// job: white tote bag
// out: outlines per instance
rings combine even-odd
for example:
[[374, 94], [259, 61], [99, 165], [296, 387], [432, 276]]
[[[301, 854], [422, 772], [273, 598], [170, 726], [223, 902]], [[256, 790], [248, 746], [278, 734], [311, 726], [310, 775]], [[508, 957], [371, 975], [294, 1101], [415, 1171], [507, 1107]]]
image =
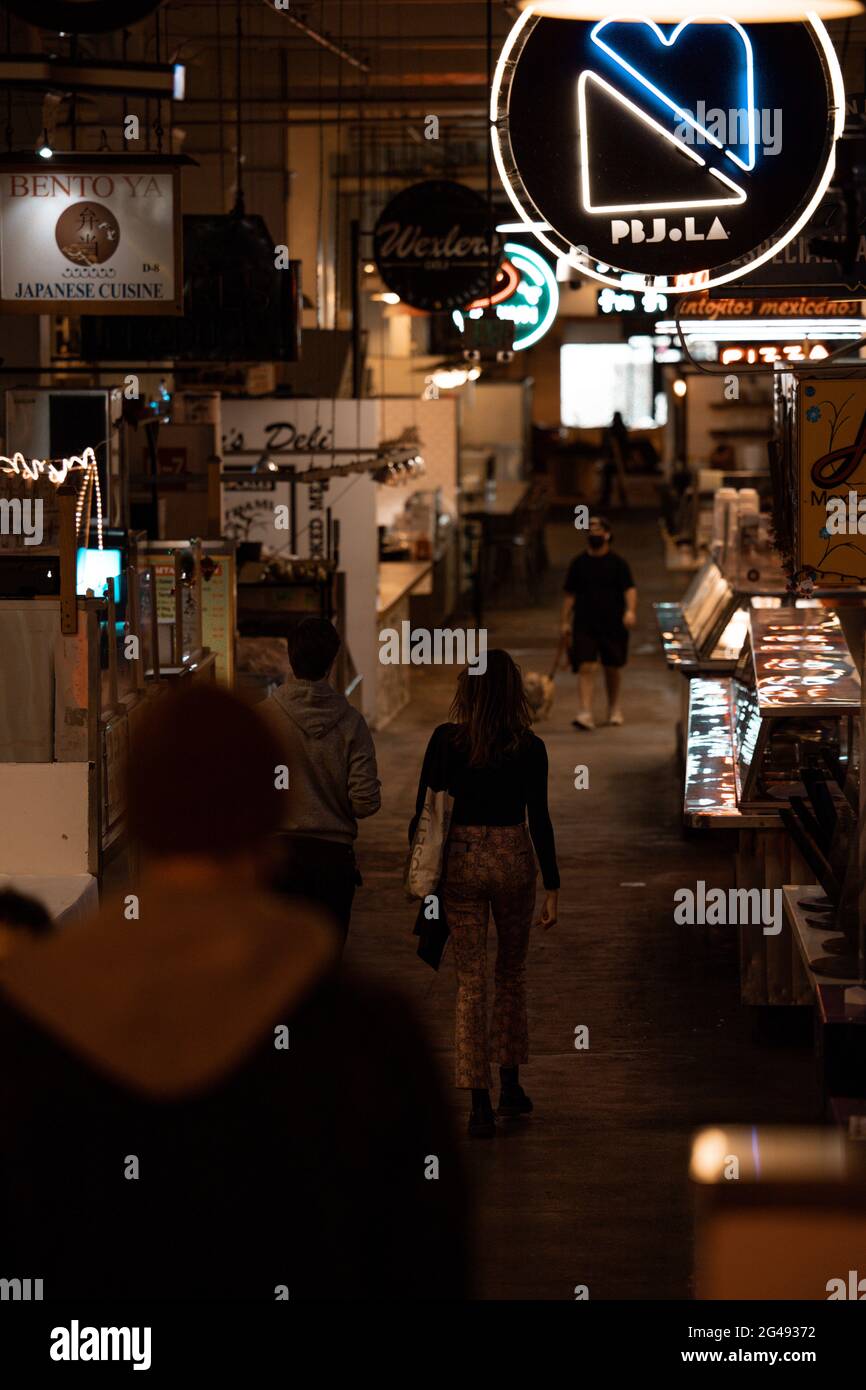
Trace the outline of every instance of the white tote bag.
[[450, 827], [454, 799], [446, 790], [434, 791], [427, 786], [424, 803], [411, 844], [405, 879], [405, 890], [410, 898], [424, 898], [438, 890], [443, 870], [445, 848]]

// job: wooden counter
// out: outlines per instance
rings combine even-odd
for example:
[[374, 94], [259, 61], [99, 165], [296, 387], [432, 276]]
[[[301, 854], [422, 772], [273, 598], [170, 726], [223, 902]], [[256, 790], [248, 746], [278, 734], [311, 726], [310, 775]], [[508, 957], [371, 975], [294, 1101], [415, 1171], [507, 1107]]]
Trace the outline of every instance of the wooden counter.
[[411, 593], [431, 593], [433, 561], [420, 562], [400, 561], [386, 562], [379, 563], [378, 575], [377, 614], [383, 615]]
[[[393, 629], [402, 634], [401, 623], [411, 623], [411, 599], [414, 594], [432, 592], [433, 562], [386, 561], [380, 563], [378, 574], [377, 620], [376, 644], [380, 651], [380, 632], [385, 629]], [[384, 728], [410, 700], [410, 666], [402, 664], [393, 665], [380, 663], [376, 683], [376, 729]]]
[[834, 926], [826, 930], [811, 924], [810, 919], [823, 914], [811, 914], [799, 904], [814, 899], [823, 900], [823, 890], [818, 884], [793, 886], [785, 885], [783, 889], [784, 914], [791, 926], [795, 942], [812, 991], [816, 992], [819, 986], [840, 985], [844, 987], [857, 982], [830, 975], [816, 975], [811, 968], [813, 961], [827, 957], [825, 943], [843, 936]]
[[464, 494], [461, 498], [460, 507], [461, 514], [467, 517], [488, 518], [502, 518], [511, 516], [521, 507], [527, 498], [530, 490], [530, 482], [522, 481], [501, 480], [496, 482], [493, 496], [488, 499], [485, 493]]

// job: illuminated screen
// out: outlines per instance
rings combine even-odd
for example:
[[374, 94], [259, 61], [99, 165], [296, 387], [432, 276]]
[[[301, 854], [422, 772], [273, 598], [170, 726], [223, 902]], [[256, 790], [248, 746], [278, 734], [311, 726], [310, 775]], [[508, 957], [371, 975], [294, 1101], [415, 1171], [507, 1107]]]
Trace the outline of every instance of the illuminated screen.
[[631, 346], [627, 343], [566, 344], [561, 349], [561, 417], [563, 425], [580, 428], [594, 428], [610, 425], [613, 413], [619, 410], [628, 428], [650, 428], [654, 426], [653, 365], [653, 349], [651, 345]]
[[77, 553], [77, 571], [76, 590], [79, 595], [84, 595], [90, 588], [96, 597], [102, 597], [109, 578], [115, 578], [115, 594], [119, 595], [119, 582], [122, 571], [122, 558], [121, 551], [117, 549], [92, 549], [80, 548]]

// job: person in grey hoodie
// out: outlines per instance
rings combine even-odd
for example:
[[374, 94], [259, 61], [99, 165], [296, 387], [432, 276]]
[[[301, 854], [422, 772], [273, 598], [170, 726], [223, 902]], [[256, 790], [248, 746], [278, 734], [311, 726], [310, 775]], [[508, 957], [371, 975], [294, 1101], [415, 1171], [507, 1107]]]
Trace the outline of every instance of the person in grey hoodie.
[[381, 804], [381, 785], [378, 778], [374, 744], [366, 721], [330, 683], [328, 678], [341, 644], [333, 624], [324, 618], [304, 618], [289, 635], [289, 658], [293, 674], [261, 707], [283, 750], [288, 777], [281, 831], [277, 838], [274, 888], [280, 892], [309, 899], [326, 907], [346, 938], [355, 888], [360, 881], [354, 851], [358, 820], [377, 813]]

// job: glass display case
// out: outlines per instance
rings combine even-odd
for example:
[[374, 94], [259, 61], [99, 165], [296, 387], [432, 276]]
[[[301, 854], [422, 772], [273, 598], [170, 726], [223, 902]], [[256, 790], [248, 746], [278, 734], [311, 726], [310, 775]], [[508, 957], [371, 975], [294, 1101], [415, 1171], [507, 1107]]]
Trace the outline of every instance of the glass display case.
[[817, 770], [842, 783], [851, 768], [856, 720], [860, 710], [860, 681], [837, 615], [827, 608], [753, 609], [749, 615], [749, 634], [732, 678], [698, 677], [691, 682], [686, 768], [684, 819], [689, 826], [745, 828], [778, 827], [778, 809], [789, 804], [791, 797], [807, 795], [803, 776]]
[[668, 666], [688, 675], [696, 671], [733, 672], [740, 656], [748, 630], [750, 603], [763, 602], [781, 605], [781, 598], [750, 599], [748, 595], [732, 587], [714, 560], [704, 563], [680, 603], [654, 603], [662, 646]]
[[750, 639], [735, 679], [738, 716], [735, 722], [739, 800], [745, 806], [770, 806], [807, 793], [802, 781], [804, 771], [831, 772], [841, 784], [848, 769], [853, 737], [852, 723], [860, 707], [860, 682], [836, 614], [820, 609], [809, 611], [807, 621], [801, 612], [788, 610], [755, 615]]
[[655, 603], [654, 608], [664, 654], [669, 667], [686, 671], [709, 667], [733, 670], [740, 652], [747, 621], [745, 614], [741, 617], [743, 605], [715, 562], [709, 559], [697, 573], [680, 603]]

